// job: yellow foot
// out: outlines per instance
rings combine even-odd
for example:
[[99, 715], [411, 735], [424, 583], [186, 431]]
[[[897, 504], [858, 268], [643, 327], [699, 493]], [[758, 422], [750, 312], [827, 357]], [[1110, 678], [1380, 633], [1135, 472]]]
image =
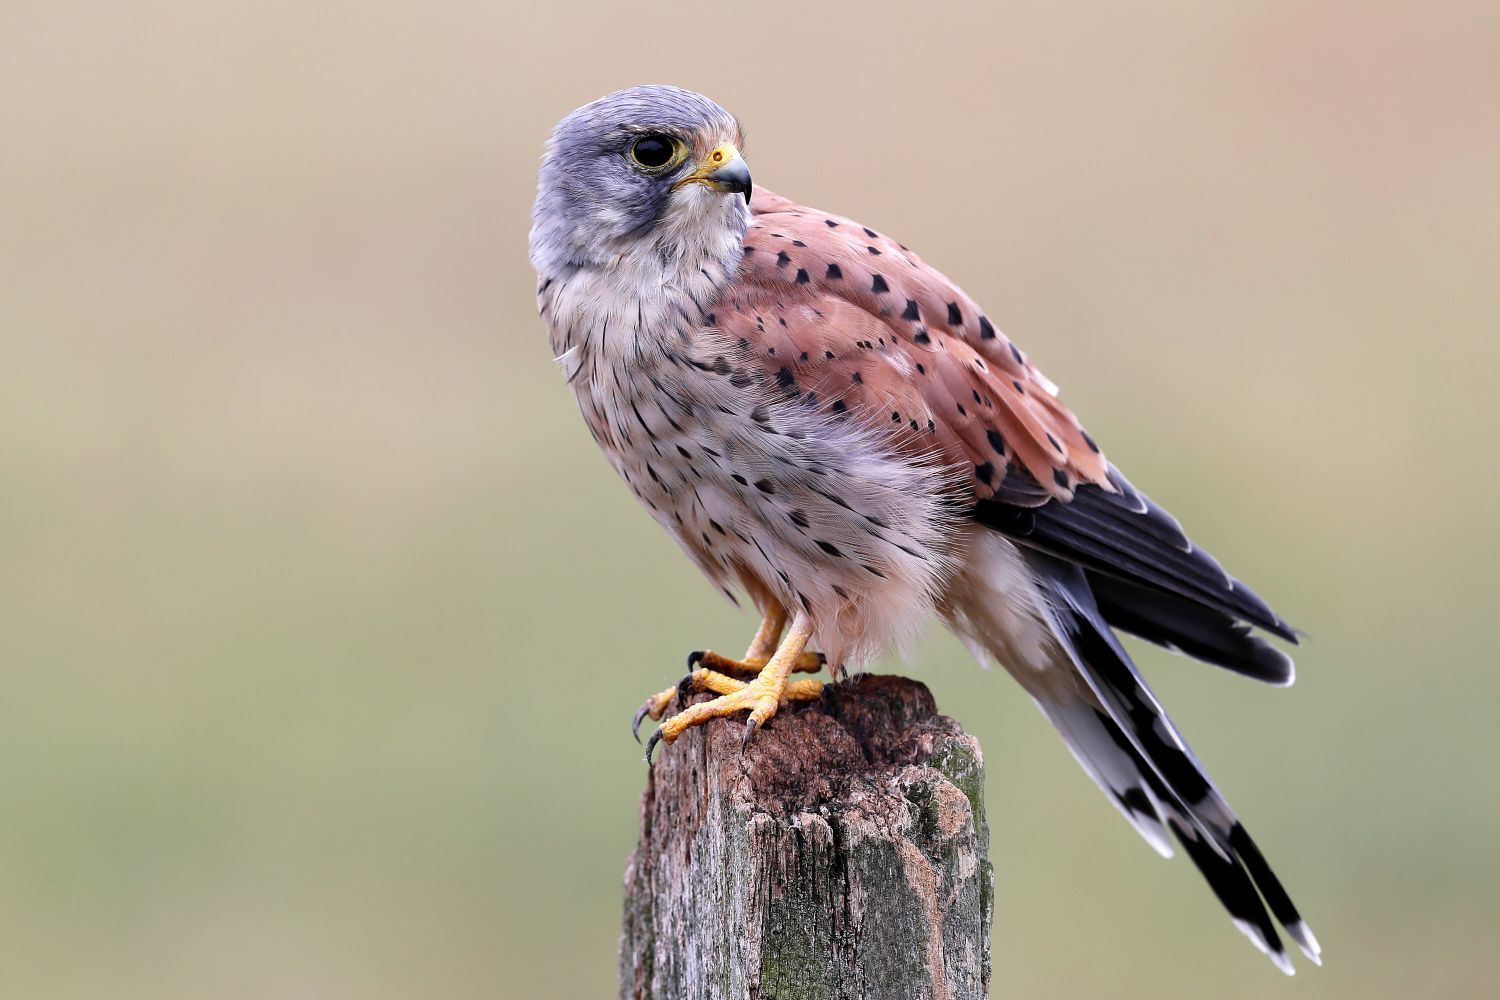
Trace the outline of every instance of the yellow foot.
[[646, 743], [646, 758], [649, 763], [656, 744], [664, 739], [669, 745], [689, 729], [703, 724], [712, 719], [732, 716], [741, 711], [750, 711], [742, 743], [747, 744], [760, 726], [773, 717], [781, 706], [794, 702], [820, 699], [824, 689], [823, 681], [813, 679], [772, 681], [759, 677], [748, 682], [700, 668], [688, 675], [678, 687], [663, 693], [676, 694], [684, 687], [694, 691], [711, 691], [721, 695], [709, 701], [691, 705], [662, 724]]
[[[663, 718], [675, 697], [681, 705], [686, 706], [687, 698], [695, 691], [713, 691], [719, 694], [729, 694], [746, 686], [745, 680], [736, 680], [736, 676], [753, 680], [769, 662], [769, 657], [748, 656], [740, 660], [732, 660], [711, 651], [695, 651], [688, 656], [689, 672], [675, 685], [650, 696], [635, 713], [632, 720], [632, 734], [639, 743], [639, 726], [647, 716], [656, 722]], [[803, 652], [792, 667], [792, 672], [817, 672], [827, 661], [822, 653]], [[817, 698], [821, 691], [821, 682], [789, 681], [788, 689], [796, 691], [813, 690], [806, 698]], [[804, 688], [807, 683], [816, 685], [815, 689]], [[803, 696], [794, 696], [790, 700], [804, 700]]]
[[[696, 667], [678, 686], [653, 696], [636, 716], [637, 721], [646, 714], [664, 713], [674, 693], [686, 694], [688, 690], [708, 690], [720, 696], [709, 701], [689, 706], [663, 723], [652, 735], [646, 746], [646, 759], [649, 764], [655, 745], [664, 739], [669, 745], [687, 730], [713, 719], [731, 716], [741, 711], [750, 711], [743, 741], [746, 745], [758, 728], [775, 715], [782, 703], [821, 697], [823, 684], [815, 680], [788, 681], [788, 676], [796, 668], [817, 670], [817, 658], [805, 659], [805, 648], [812, 633], [811, 623], [804, 612], [796, 617], [788, 634], [775, 652], [748, 683], [707, 667]], [[716, 657], [715, 662], [728, 664], [747, 672], [754, 668], [738, 662]], [[690, 657], [690, 663], [703, 663], [705, 655]]]

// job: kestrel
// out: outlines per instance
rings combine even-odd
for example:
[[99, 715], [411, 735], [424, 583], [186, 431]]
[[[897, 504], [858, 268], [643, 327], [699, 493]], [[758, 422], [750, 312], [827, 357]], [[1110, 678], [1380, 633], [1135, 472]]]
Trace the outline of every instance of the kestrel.
[[[1165, 713], [1114, 634], [1118, 629], [1263, 682], [1290, 685], [1294, 663], [1253, 630], [1296, 643], [1295, 631], [1184, 534], [1175, 519], [1132, 486], [1056, 397], [1056, 388], [968, 295], [902, 244], [864, 225], [752, 187], [738, 120], [701, 94], [662, 85], [617, 92], [576, 110], [555, 128], [544, 153], [530, 239], [540, 309], [556, 356], [595, 440], [637, 497], [714, 585], [752, 600], [764, 618], [743, 658], [695, 652], [681, 689], [718, 695], [665, 718], [649, 743], [667, 742], [710, 719], [747, 712], [746, 741], [787, 702], [818, 697], [823, 684], [792, 673], [853, 669], [904, 641], [935, 615], [981, 658], [1000, 662], [1036, 701], [1090, 776], [1152, 847], [1170, 857], [1170, 829], [1242, 931], [1288, 975], [1294, 970], [1266, 908], [1314, 963], [1320, 946], [1264, 858]], [[653, 695], [635, 718], [663, 719], [679, 692], [676, 687]]]

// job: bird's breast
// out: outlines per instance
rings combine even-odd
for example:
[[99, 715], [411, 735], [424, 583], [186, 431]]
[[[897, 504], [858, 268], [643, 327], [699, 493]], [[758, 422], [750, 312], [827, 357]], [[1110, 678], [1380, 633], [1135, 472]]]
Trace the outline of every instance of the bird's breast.
[[689, 321], [693, 309], [662, 311], [657, 302], [630, 304], [594, 297], [569, 308], [569, 290], [563, 289], [560, 308], [550, 321], [556, 350], [590, 433], [637, 498], [715, 584], [773, 595], [788, 607], [806, 607], [818, 622], [821, 647], [836, 661], [865, 659], [910, 632], [930, 612], [948, 574], [955, 517], [946, 499], [951, 483], [948, 471], [891, 447], [888, 431], [790, 398], [755, 367], [732, 365], [711, 332]]

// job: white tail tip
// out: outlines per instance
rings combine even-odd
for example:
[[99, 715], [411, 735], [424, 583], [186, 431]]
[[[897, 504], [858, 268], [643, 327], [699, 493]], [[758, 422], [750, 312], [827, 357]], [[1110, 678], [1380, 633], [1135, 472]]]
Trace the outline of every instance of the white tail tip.
[[1303, 921], [1299, 921], [1287, 928], [1288, 935], [1292, 937], [1304, 954], [1316, 965], [1322, 966], [1320, 944], [1307, 924]]

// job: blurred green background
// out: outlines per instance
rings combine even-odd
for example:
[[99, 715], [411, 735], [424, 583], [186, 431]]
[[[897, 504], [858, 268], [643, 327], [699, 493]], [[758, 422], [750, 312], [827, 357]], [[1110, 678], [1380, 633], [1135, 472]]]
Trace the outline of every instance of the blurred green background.
[[1052, 376], [1114, 459], [1310, 637], [1292, 691], [1270, 690], [1152, 651], [1140, 658], [1180, 723], [1282, 873], [1325, 944], [1328, 964], [1285, 983], [1234, 931], [1186, 861], [1159, 862], [1099, 796], [1019, 689], [935, 633], [909, 667], [986, 747], [997, 895], [994, 996], [1469, 997], [1495, 991], [1500, 907], [1495, 573], [1500, 282], [1500, 8], [1492, 3], [1126, 3], [1085, 11], [1042, 2], [906, 7], [363, 3], [99, 4], [10, 0], [0, 10], [0, 993], [7, 997], [215, 998], [602, 997], [612, 995], [620, 877], [645, 776], [627, 718], [644, 695], [677, 677], [688, 648], [741, 646], [755, 623], [707, 588], [599, 458], [554, 367], [535, 310], [525, 242], [537, 155], [549, 127], [574, 106], [629, 83], [667, 81], [703, 90], [742, 116], [757, 182], [895, 234], [962, 283]]

